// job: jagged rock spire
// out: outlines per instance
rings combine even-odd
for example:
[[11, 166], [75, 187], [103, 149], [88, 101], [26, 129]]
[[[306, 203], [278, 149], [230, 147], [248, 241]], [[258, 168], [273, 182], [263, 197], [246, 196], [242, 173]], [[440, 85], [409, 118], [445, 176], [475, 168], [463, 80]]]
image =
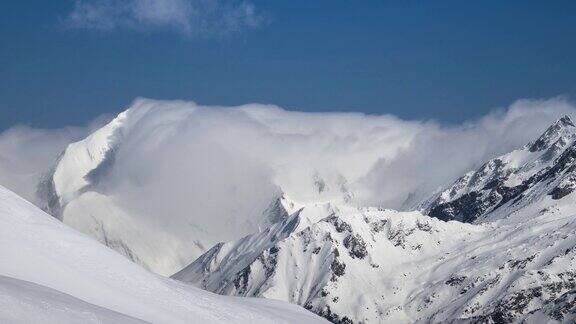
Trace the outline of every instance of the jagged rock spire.
[[543, 150], [548, 147], [553, 143], [557, 141], [561, 136], [568, 132], [576, 132], [576, 127], [568, 115], [565, 115], [550, 126], [548, 128], [530, 147], [530, 152], [534, 152]]

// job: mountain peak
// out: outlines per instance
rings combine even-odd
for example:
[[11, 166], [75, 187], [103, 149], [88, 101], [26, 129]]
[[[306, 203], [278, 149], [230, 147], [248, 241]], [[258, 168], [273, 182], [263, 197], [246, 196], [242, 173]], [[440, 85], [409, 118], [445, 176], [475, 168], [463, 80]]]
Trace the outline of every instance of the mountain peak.
[[565, 127], [570, 126], [575, 127], [575, 126], [571, 119], [568, 115], [565, 115], [554, 123]]
[[545, 149], [562, 137], [568, 133], [576, 133], [576, 127], [571, 119], [568, 115], [564, 115], [563, 117], [559, 119], [550, 126], [547, 129], [530, 147], [531, 152], [541, 151]]

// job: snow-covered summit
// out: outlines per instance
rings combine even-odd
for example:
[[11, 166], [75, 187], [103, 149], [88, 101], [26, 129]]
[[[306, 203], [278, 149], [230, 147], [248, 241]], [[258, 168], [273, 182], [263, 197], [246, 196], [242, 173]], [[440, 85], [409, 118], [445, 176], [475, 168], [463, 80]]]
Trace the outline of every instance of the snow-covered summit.
[[551, 146], [552, 144], [557, 142], [561, 139], [567, 139], [573, 136], [574, 132], [576, 132], [576, 127], [572, 121], [569, 116], [565, 115], [554, 123], [535, 141], [529, 145], [529, 150], [532, 152], [541, 151]]
[[[201, 192], [218, 191], [216, 187], [222, 184], [209, 184], [210, 173], [203, 179], [189, 179], [201, 183], [196, 185], [198, 193], [179, 189], [174, 186], [186, 186], [188, 179], [180, 176], [178, 169], [170, 167], [169, 176], [183, 179], [175, 181], [162, 178], [163, 174], [151, 174], [147, 169], [154, 169], [157, 157], [170, 154], [175, 158], [165, 158], [177, 164], [180, 157], [172, 142], [179, 140], [178, 133], [183, 126], [178, 122], [186, 120], [198, 110], [194, 103], [177, 103], [138, 99], [125, 111], [83, 140], [70, 144], [62, 154], [46, 180], [40, 184], [39, 191], [45, 203], [44, 210], [71, 226], [121, 253], [131, 260], [157, 273], [170, 275], [198, 256], [217, 239], [235, 238], [269, 224], [264, 210], [276, 193], [262, 194], [262, 202], [242, 208], [237, 205], [218, 211], [210, 207], [215, 204], [202, 199]], [[130, 159], [137, 153], [144, 165], [131, 171]], [[182, 215], [183, 206], [173, 207], [174, 201], [188, 207], [190, 215]], [[150, 205], [144, 206], [138, 203], [145, 194]], [[212, 212], [212, 217], [206, 217], [197, 210]], [[250, 211], [253, 221], [245, 217], [246, 209]], [[241, 198], [233, 198], [233, 193], [229, 198], [231, 203]], [[194, 148], [190, 148], [188, 156], [194, 153]], [[261, 218], [255, 217], [258, 213], [262, 214]], [[173, 181], [174, 187], [167, 187]]]

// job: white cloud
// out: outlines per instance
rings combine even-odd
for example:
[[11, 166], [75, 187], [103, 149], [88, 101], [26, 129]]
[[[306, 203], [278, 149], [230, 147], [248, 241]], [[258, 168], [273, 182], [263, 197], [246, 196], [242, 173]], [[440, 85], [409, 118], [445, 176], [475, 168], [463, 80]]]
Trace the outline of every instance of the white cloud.
[[[106, 188], [139, 208], [165, 215], [179, 214], [193, 206], [196, 214], [218, 214], [225, 218], [234, 210], [253, 214], [255, 203], [259, 206], [277, 190], [281, 189], [296, 200], [303, 201], [344, 198], [346, 190], [353, 195], [357, 204], [402, 208], [410, 197], [422, 198], [491, 158], [519, 147], [534, 139], [553, 121], [565, 114], [576, 116], [574, 106], [562, 99], [519, 100], [507, 109], [493, 112], [480, 119], [459, 125], [442, 125], [435, 122], [402, 120], [390, 115], [375, 116], [356, 113], [310, 113], [286, 111], [279, 107], [254, 104], [237, 107], [206, 107], [191, 102], [171, 101], [137, 100], [130, 110], [143, 117], [123, 131], [122, 143], [115, 155], [114, 165], [104, 181]], [[318, 193], [318, 181], [325, 184], [323, 191]]]
[[[354, 204], [402, 209], [409, 199], [415, 200], [423, 198], [494, 156], [508, 152], [533, 140], [551, 123], [565, 114], [576, 116], [576, 108], [564, 99], [547, 100], [520, 100], [509, 107], [460, 125], [444, 125], [429, 121], [407, 121], [388, 115], [375, 116], [358, 113], [312, 113], [288, 111], [275, 106], [252, 104], [236, 107], [204, 106], [182, 101], [136, 100], [127, 112], [119, 130], [104, 142], [105, 147], [112, 141], [113, 152], [95, 172], [77, 174], [91, 185], [66, 195], [66, 186], [73, 174], [68, 167], [63, 169], [62, 194], [71, 202], [65, 210], [65, 221], [83, 231], [106, 222], [106, 234], [116, 233], [144, 258], [166, 273], [193, 260], [203, 248], [194, 248], [194, 241], [209, 247], [219, 241], [228, 241], [258, 230], [264, 209], [281, 190], [298, 202], [346, 199], [350, 194]], [[0, 134], [0, 183], [39, 204], [35, 191], [38, 179], [53, 167], [55, 159], [67, 144], [86, 135], [86, 129], [70, 129], [49, 131], [18, 127]], [[71, 156], [69, 167], [82, 160]]]
[[265, 15], [257, 10], [251, 2], [242, 0], [77, 0], [73, 8], [64, 21], [67, 26], [72, 28], [107, 31], [123, 28], [142, 31], [147, 30], [162, 29], [173, 30], [191, 37], [220, 37], [243, 30], [257, 27], [265, 21]]
[[[152, 190], [159, 199], [180, 199], [185, 206], [192, 200], [224, 204], [213, 199], [233, 199], [232, 204], [256, 200], [263, 191], [269, 193], [279, 187], [297, 200], [306, 200], [341, 198], [343, 186], [355, 195], [357, 203], [402, 208], [408, 198], [415, 195], [420, 198], [448, 184], [467, 171], [475, 168], [488, 159], [515, 149], [534, 139], [553, 121], [565, 114], [576, 116], [576, 108], [562, 97], [546, 100], [519, 100], [506, 109], [493, 112], [480, 119], [457, 125], [443, 125], [432, 121], [402, 120], [391, 115], [367, 115], [359, 113], [311, 113], [287, 111], [276, 106], [253, 104], [237, 107], [200, 106], [192, 102], [137, 100], [130, 110], [145, 114], [123, 134], [123, 144], [118, 150], [111, 173], [106, 180], [108, 190], [119, 191], [133, 186], [139, 190]], [[32, 199], [39, 176], [49, 171], [57, 157], [70, 142], [80, 139], [95, 127], [44, 130], [18, 126], [0, 133], [0, 183]], [[325, 190], [318, 194], [317, 181], [325, 182]], [[176, 203], [170, 205], [175, 214], [181, 207]], [[149, 194], [137, 193], [138, 198]]]
[[561, 97], [547, 100], [519, 100], [506, 109], [495, 111], [477, 120], [454, 126], [428, 125], [415, 138], [411, 145], [392, 158], [381, 158], [357, 185], [362, 194], [364, 204], [377, 205], [400, 209], [409, 206], [420, 199], [428, 198], [431, 193], [449, 184], [468, 171], [475, 169], [488, 160], [499, 155], [507, 153], [522, 146], [535, 139], [553, 122], [564, 115], [576, 117], [576, 107]]
[[42, 205], [37, 196], [37, 189], [38, 183], [54, 166], [58, 157], [70, 143], [81, 139], [102, 125], [109, 118], [103, 117], [97, 119], [89, 125], [84, 127], [67, 127], [59, 129], [37, 129], [26, 126], [14, 126], [0, 133], [0, 185], [8, 188], [30, 201], [39, 205]]

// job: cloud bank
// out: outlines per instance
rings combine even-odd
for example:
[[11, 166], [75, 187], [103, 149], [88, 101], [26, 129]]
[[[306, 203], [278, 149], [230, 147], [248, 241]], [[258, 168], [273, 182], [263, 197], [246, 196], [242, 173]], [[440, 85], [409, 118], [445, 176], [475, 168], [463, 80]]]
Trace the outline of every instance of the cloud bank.
[[39, 129], [21, 125], [14, 126], [0, 133], [0, 184], [39, 206], [43, 204], [38, 200], [37, 191], [38, 184], [55, 165], [58, 157], [70, 143], [80, 140], [103, 125], [110, 118], [102, 116], [86, 126], [78, 127], [67, 127], [59, 129]]
[[238, 0], [77, 0], [73, 8], [64, 20], [65, 25], [71, 28], [104, 31], [112, 31], [118, 29], [128, 29], [140, 31], [155, 30], [159, 29], [176, 31], [189, 37], [220, 37], [247, 29], [256, 28], [265, 21], [265, 15], [257, 10], [251, 2]]
[[[444, 125], [433, 121], [403, 120], [390, 115], [367, 115], [359, 113], [312, 113], [288, 111], [276, 106], [253, 104], [236, 107], [201, 106], [192, 102], [138, 99], [116, 120], [112, 136], [105, 136], [106, 141], [87, 140], [85, 144], [113, 148], [94, 172], [80, 173], [81, 187], [66, 185], [78, 183], [73, 171], [79, 158], [72, 156], [59, 174], [61, 181], [55, 185], [65, 199], [64, 221], [85, 232], [99, 227], [109, 235], [113, 232], [155, 270], [167, 274], [190, 262], [207, 248], [220, 241], [227, 241], [257, 231], [265, 220], [263, 212], [276, 197], [283, 193], [296, 202], [343, 201], [360, 206], [377, 206], [396, 209], [407, 209], [491, 158], [520, 147], [539, 136], [551, 123], [565, 114], [576, 116], [576, 107], [562, 97], [545, 100], [520, 100], [508, 107], [460, 125]], [[87, 131], [70, 129], [49, 131], [18, 127], [0, 134], [0, 183], [37, 203], [35, 184], [53, 168], [57, 157], [67, 144], [85, 136]]]
[[[186, 196], [195, 196], [195, 191], [206, 191], [208, 187], [218, 188], [227, 187], [229, 192], [259, 179], [301, 201], [341, 198], [346, 191], [353, 195], [356, 202], [401, 209], [412, 196], [422, 197], [450, 183], [465, 172], [475, 168], [488, 159], [515, 149], [536, 138], [552, 122], [565, 114], [576, 116], [575, 106], [563, 97], [545, 100], [519, 100], [507, 108], [495, 111], [479, 119], [458, 125], [443, 125], [433, 121], [403, 120], [390, 115], [367, 115], [359, 113], [312, 113], [288, 111], [276, 106], [255, 104], [236, 107], [201, 106], [191, 102], [138, 99], [128, 110], [139, 116], [124, 134], [107, 182], [115, 182], [111, 187], [146, 181], [164, 182], [162, 190], [170, 194], [177, 189]], [[102, 119], [87, 127], [70, 127], [54, 130], [46, 130], [17, 126], [0, 133], [0, 183], [28, 197], [32, 196], [32, 180], [15, 180], [27, 177], [34, 179], [52, 168], [56, 159], [68, 144], [84, 137], [103, 123]]]
[[506, 109], [497, 110], [477, 120], [468, 122], [461, 125], [444, 126], [436, 124], [425, 126], [408, 147], [402, 150], [391, 159], [381, 158], [359, 183], [359, 191], [363, 192], [364, 204], [377, 205], [399, 209], [408, 209], [437, 191], [451, 183], [468, 171], [476, 169], [489, 159], [507, 153], [524, 145], [540, 136], [550, 124], [564, 115], [576, 117], [576, 107], [564, 98], [554, 98], [546, 100], [518, 100]]

